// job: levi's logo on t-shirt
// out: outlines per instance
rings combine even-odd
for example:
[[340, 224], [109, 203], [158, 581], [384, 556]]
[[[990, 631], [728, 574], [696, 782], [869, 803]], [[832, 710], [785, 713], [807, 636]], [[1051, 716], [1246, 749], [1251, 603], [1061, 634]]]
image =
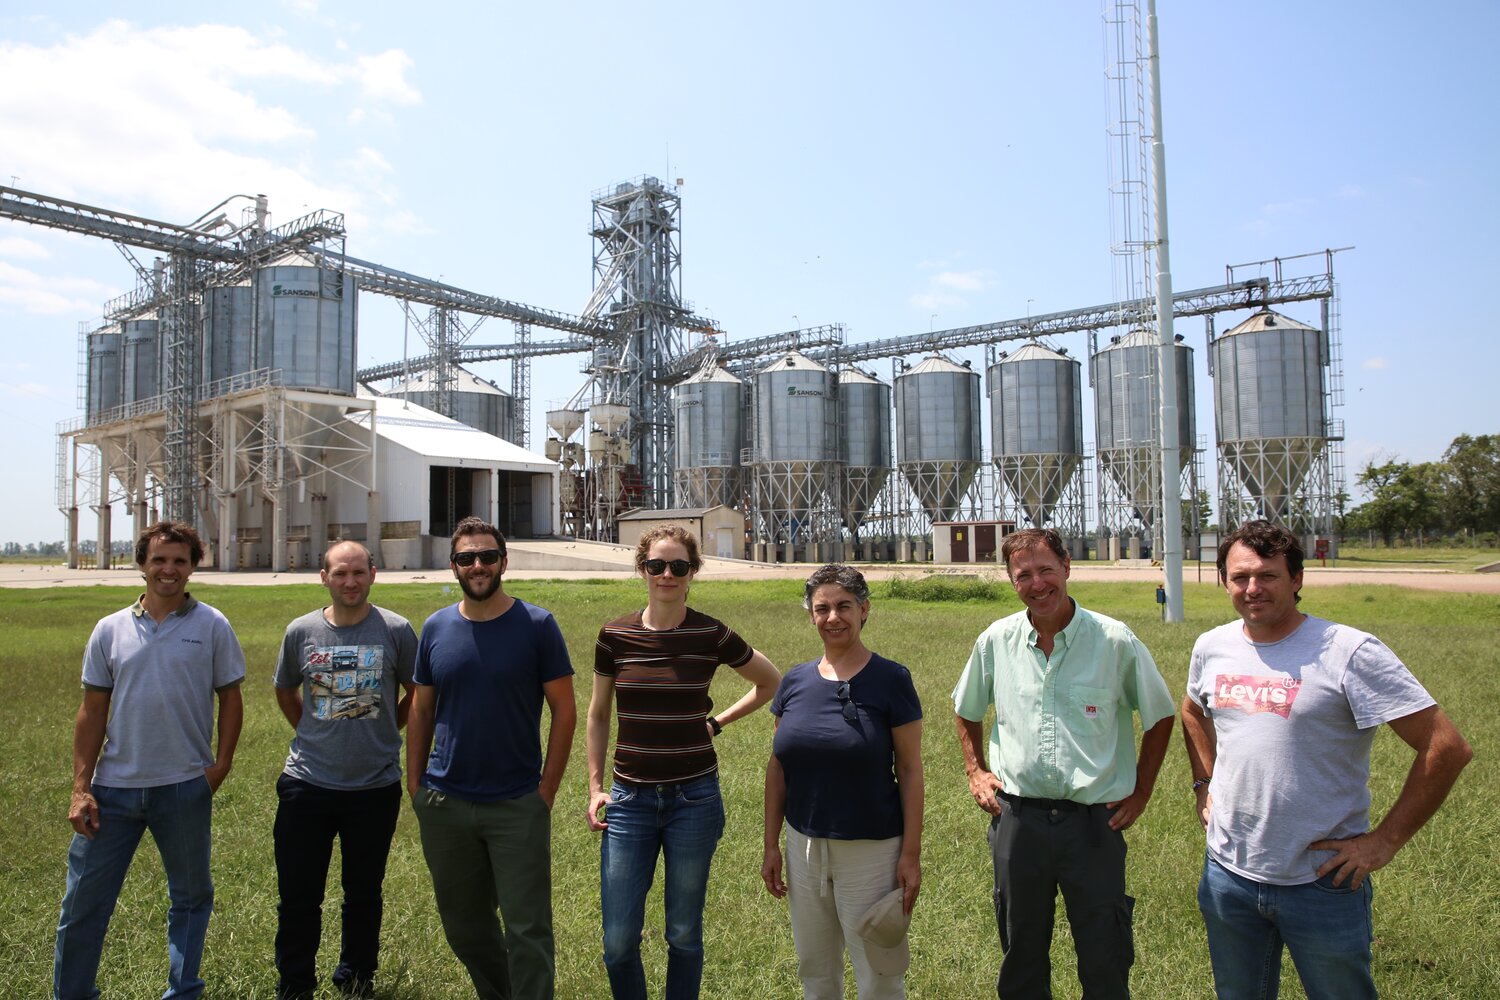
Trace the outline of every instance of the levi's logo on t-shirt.
[[1271, 712], [1287, 719], [1301, 686], [1301, 680], [1282, 675], [1272, 676], [1222, 674], [1217, 677], [1214, 693], [1214, 709], [1219, 710], [1234, 708], [1249, 714], [1260, 712]]
[[1094, 704], [1084, 704], [1084, 716], [1087, 718], [1097, 718], [1099, 713], [1098, 706]]

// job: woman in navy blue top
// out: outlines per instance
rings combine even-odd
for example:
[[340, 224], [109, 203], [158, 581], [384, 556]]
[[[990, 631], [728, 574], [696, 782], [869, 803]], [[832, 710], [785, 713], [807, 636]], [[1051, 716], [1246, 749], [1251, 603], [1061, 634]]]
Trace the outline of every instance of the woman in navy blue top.
[[[788, 670], [770, 704], [777, 726], [766, 778], [763, 879], [772, 896], [788, 899], [803, 988], [807, 1000], [842, 998], [845, 949], [854, 968], [860, 1000], [904, 997], [904, 972], [908, 959], [904, 928], [921, 887], [920, 855], [924, 790], [920, 749], [921, 707], [908, 669], [865, 648], [860, 634], [870, 612], [869, 589], [861, 573], [847, 566], [827, 565], [814, 572], [805, 585], [804, 603], [824, 645], [822, 656]], [[899, 892], [899, 912], [888, 914], [898, 925], [892, 937], [889, 919], [867, 939], [856, 929], [864, 916], [885, 897]], [[786, 855], [780, 844], [785, 825]]]

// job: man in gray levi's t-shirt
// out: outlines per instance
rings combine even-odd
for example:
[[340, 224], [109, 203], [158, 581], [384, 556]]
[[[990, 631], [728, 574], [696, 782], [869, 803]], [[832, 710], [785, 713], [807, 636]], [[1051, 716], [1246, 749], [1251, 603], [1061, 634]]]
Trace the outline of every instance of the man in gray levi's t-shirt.
[[340, 957], [331, 981], [346, 995], [369, 996], [377, 967], [383, 879], [401, 800], [400, 732], [410, 704], [417, 639], [407, 619], [368, 602], [376, 571], [371, 553], [359, 542], [343, 541], [328, 548], [320, 578], [332, 597], [330, 605], [294, 620], [287, 628], [274, 674], [277, 702], [295, 731], [284, 771], [277, 783], [279, 802], [273, 833], [280, 899], [275, 947], [279, 998], [311, 997], [317, 986], [316, 957], [321, 928], [321, 908], [335, 835], [340, 843], [344, 898]]
[[[1205, 921], [1217, 995], [1226, 998], [1277, 996], [1283, 943], [1309, 996], [1374, 997], [1370, 873], [1385, 866], [1438, 809], [1472, 752], [1436, 702], [1389, 648], [1367, 633], [1299, 612], [1303, 552], [1296, 536], [1276, 525], [1255, 520], [1225, 537], [1218, 552], [1218, 574], [1240, 619], [1200, 635], [1193, 651], [1182, 715], [1198, 808], [1209, 842], [1197, 898]], [[1397, 800], [1372, 830], [1370, 824], [1370, 755], [1376, 729], [1386, 723], [1417, 755]]]

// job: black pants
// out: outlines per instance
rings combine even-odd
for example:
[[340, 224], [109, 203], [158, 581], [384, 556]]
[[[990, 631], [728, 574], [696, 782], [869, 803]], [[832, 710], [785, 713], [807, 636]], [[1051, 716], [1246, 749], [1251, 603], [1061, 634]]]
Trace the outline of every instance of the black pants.
[[1050, 955], [1057, 890], [1061, 888], [1074, 940], [1078, 975], [1084, 1000], [1122, 1000], [1129, 997], [1128, 976], [1134, 957], [1131, 916], [1134, 900], [1125, 894], [1125, 839], [1107, 826], [1111, 811], [1106, 806], [1024, 799], [1006, 799], [1000, 815], [992, 820], [989, 831], [995, 881], [994, 906], [1004, 956], [996, 985], [1001, 1000], [1028, 1000], [1052, 997]]
[[370, 790], [346, 791], [323, 788], [283, 774], [277, 781], [279, 803], [274, 826], [274, 846], [279, 895], [275, 957], [283, 996], [312, 992], [318, 983], [315, 962], [321, 934], [321, 911], [334, 837], [340, 841], [343, 900], [340, 962], [332, 979], [338, 985], [370, 982], [376, 970], [382, 914], [382, 882], [401, 803], [401, 782]]

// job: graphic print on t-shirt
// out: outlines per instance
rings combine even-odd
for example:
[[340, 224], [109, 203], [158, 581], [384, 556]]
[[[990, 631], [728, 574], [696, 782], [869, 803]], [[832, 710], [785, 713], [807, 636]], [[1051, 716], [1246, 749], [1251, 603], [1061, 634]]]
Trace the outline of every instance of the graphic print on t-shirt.
[[311, 704], [314, 717], [321, 720], [374, 719], [379, 717], [382, 698], [383, 646], [346, 646], [316, 647], [308, 656], [306, 673], [311, 689]]
[[1213, 703], [1214, 710], [1237, 709], [1245, 713], [1271, 712], [1288, 719], [1290, 712], [1302, 684], [1301, 680], [1284, 675], [1219, 674], [1215, 683]]

